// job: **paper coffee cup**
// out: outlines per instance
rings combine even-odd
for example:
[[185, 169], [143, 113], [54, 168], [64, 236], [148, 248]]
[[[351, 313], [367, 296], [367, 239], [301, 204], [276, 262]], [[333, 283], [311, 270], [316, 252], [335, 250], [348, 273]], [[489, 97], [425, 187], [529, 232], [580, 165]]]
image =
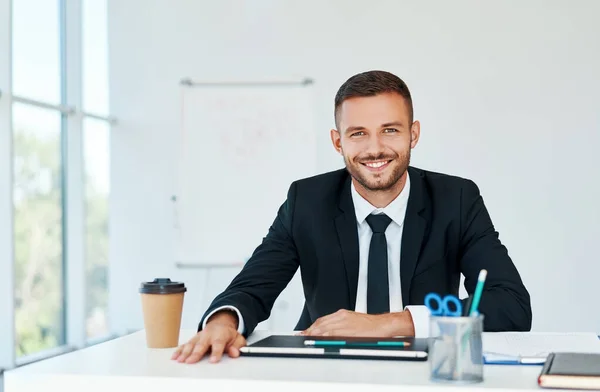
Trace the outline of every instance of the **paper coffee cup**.
[[143, 282], [139, 289], [141, 296], [143, 314], [146, 337], [147, 347], [152, 348], [172, 348], [178, 346], [184, 297], [186, 290], [184, 283], [174, 282], [167, 278], [158, 278], [151, 282]]

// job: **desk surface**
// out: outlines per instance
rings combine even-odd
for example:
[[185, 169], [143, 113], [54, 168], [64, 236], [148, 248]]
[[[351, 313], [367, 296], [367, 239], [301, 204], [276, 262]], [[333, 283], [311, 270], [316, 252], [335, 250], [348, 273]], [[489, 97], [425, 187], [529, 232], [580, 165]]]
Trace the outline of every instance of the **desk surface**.
[[[448, 389], [448, 385], [433, 383], [428, 380], [429, 362], [414, 362], [367, 360], [279, 358], [242, 357], [235, 359], [225, 357], [216, 365], [204, 360], [196, 364], [180, 364], [170, 360], [174, 349], [146, 349], [144, 331], [9, 371], [5, 373], [6, 392], [50, 390], [71, 391], [96, 391], [127, 390], [138, 392], [159, 391], [163, 392], [184, 388], [195, 390], [208, 387], [212, 390], [244, 391], [255, 385], [262, 391], [304, 391], [329, 390], [333, 387], [343, 387], [345, 391], [364, 391], [367, 386], [369, 391], [390, 390], [397, 391], [399, 385], [408, 386], [417, 391], [436, 391], [442, 388]], [[541, 366], [499, 366], [486, 365], [484, 369], [484, 383], [457, 387], [478, 390], [524, 390], [539, 389], [536, 382]], [[248, 341], [255, 341], [268, 335], [266, 331], [256, 331]], [[185, 342], [195, 333], [191, 330], [183, 330], [180, 341]]]

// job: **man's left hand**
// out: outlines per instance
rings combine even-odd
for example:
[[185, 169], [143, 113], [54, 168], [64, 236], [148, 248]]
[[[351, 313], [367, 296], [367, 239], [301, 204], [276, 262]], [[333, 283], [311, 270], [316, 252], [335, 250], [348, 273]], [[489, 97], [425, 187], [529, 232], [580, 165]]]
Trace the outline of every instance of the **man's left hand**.
[[300, 334], [307, 336], [351, 336], [374, 337], [414, 336], [414, 328], [410, 312], [389, 313], [376, 315], [367, 314], [341, 309], [335, 313], [319, 318], [307, 329]]

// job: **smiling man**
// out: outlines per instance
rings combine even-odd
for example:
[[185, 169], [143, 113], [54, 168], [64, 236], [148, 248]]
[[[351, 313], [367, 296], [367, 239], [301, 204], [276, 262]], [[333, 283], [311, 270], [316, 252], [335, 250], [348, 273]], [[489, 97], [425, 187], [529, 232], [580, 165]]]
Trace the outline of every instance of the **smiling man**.
[[345, 169], [294, 182], [268, 233], [244, 267], [222, 294], [217, 296], [201, 320], [198, 334], [176, 350], [172, 359], [188, 363], [196, 362], [210, 352], [211, 362], [218, 362], [224, 352], [235, 358], [257, 324], [268, 318], [275, 300], [300, 268], [306, 302], [296, 328], [308, 336], [428, 336], [428, 312], [422, 302], [429, 292], [458, 295], [461, 273], [465, 278], [465, 288], [469, 295], [473, 294], [479, 272], [484, 268], [489, 272], [478, 310], [485, 316], [484, 329], [488, 331], [525, 331], [531, 328], [532, 315], [529, 295], [504, 245], [500, 242], [477, 186], [469, 179], [409, 167], [411, 150], [418, 144], [421, 124], [414, 120], [411, 95], [405, 83], [395, 75], [382, 71], [370, 71], [353, 76], [341, 86], [335, 98], [335, 129], [330, 131], [333, 147], [344, 159]]

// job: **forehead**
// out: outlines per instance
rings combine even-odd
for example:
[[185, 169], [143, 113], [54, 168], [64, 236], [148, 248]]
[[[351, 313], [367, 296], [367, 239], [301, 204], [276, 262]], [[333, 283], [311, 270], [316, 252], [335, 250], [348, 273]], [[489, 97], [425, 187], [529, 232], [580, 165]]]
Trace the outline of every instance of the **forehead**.
[[338, 110], [338, 123], [341, 130], [349, 126], [378, 126], [387, 122], [400, 121], [404, 124], [408, 124], [409, 120], [409, 111], [404, 98], [400, 95], [396, 93], [386, 93], [373, 96], [365, 97], [355, 97], [344, 100]]

